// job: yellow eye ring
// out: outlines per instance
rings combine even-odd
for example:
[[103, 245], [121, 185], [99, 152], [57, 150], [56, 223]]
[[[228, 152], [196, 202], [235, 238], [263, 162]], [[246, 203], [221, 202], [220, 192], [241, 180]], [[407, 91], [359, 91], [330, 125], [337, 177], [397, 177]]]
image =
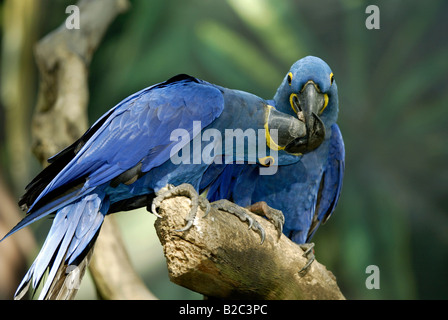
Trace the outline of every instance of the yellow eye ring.
[[289, 72], [287, 76], [287, 80], [289, 85], [291, 86], [293, 76], [291, 72]]
[[332, 72], [330, 75], [330, 85], [332, 85], [334, 81], [334, 75]]

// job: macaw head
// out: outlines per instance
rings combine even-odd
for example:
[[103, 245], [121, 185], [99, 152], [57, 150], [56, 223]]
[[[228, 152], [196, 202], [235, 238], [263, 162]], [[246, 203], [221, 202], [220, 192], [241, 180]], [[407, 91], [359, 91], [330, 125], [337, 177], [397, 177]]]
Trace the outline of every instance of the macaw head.
[[307, 56], [294, 63], [278, 89], [274, 97], [275, 105], [277, 110], [289, 114], [296, 116], [305, 123], [306, 131], [306, 135], [302, 138], [295, 140], [285, 147], [286, 151], [292, 153], [304, 153], [309, 152], [319, 147], [325, 138], [326, 132], [330, 133], [330, 127], [337, 121], [338, 107], [338, 101], [337, 88], [333, 73], [329, 66], [322, 59], [312, 56]]

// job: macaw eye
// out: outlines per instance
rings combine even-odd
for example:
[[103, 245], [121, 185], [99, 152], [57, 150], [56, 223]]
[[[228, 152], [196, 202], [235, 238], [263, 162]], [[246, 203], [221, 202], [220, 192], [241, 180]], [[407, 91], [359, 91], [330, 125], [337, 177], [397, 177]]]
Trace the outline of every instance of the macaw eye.
[[287, 76], [287, 80], [289, 85], [291, 86], [292, 78], [293, 76], [291, 72], [289, 72]]
[[332, 72], [330, 75], [330, 84], [332, 85], [334, 81], [334, 75]]

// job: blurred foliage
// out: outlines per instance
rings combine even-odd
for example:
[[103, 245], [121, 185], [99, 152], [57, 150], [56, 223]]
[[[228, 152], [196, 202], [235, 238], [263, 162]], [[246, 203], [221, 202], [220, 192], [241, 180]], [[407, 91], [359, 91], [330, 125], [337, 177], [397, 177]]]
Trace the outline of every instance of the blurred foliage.
[[[180, 73], [186, 73], [228, 87], [248, 91], [268, 99], [272, 98], [282, 78], [294, 61], [308, 54], [322, 57], [332, 67], [339, 89], [340, 118], [339, 122], [346, 144], [346, 174], [340, 204], [331, 220], [318, 231], [314, 239], [317, 259], [333, 271], [346, 297], [357, 299], [448, 299], [448, 214], [447, 126], [448, 110], [448, 21], [445, 17], [448, 7], [448, 1], [438, 0], [429, 2], [404, 0], [384, 1], [340, 0], [301, 1], [297, 0], [229, 0], [225, 1], [181, 0], [135, 0], [127, 13], [120, 16], [110, 28], [92, 62], [90, 81], [91, 96], [89, 110], [91, 122], [131, 93]], [[134, 262], [153, 292], [161, 298], [198, 298], [198, 296], [169, 283], [160, 246], [154, 235], [152, 221], [143, 213], [118, 214]], [[42, 1], [40, 37], [61, 24], [65, 18], [65, 8], [71, 1], [48, 1]], [[367, 30], [365, 26], [365, 7], [375, 3], [380, 7], [381, 30]], [[366, 290], [367, 265], [380, 266], [380, 290]], [[8, 156], [3, 156], [1, 165], [8, 169]]]

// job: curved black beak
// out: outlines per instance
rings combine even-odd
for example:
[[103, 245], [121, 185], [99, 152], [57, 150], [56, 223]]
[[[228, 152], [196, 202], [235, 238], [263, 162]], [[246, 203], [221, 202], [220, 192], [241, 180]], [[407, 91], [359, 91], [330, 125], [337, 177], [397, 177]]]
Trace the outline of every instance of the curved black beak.
[[321, 93], [318, 87], [314, 82], [310, 80], [303, 87], [299, 94], [293, 96], [291, 102], [298, 115], [299, 120], [305, 121], [306, 133], [304, 137], [299, 138], [292, 141], [284, 148], [289, 153], [300, 153], [304, 154], [313, 150], [320, 146], [325, 137], [325, 127], [318, 115], [319, 111], [324, 107], [325, 101], [325, 95]]

